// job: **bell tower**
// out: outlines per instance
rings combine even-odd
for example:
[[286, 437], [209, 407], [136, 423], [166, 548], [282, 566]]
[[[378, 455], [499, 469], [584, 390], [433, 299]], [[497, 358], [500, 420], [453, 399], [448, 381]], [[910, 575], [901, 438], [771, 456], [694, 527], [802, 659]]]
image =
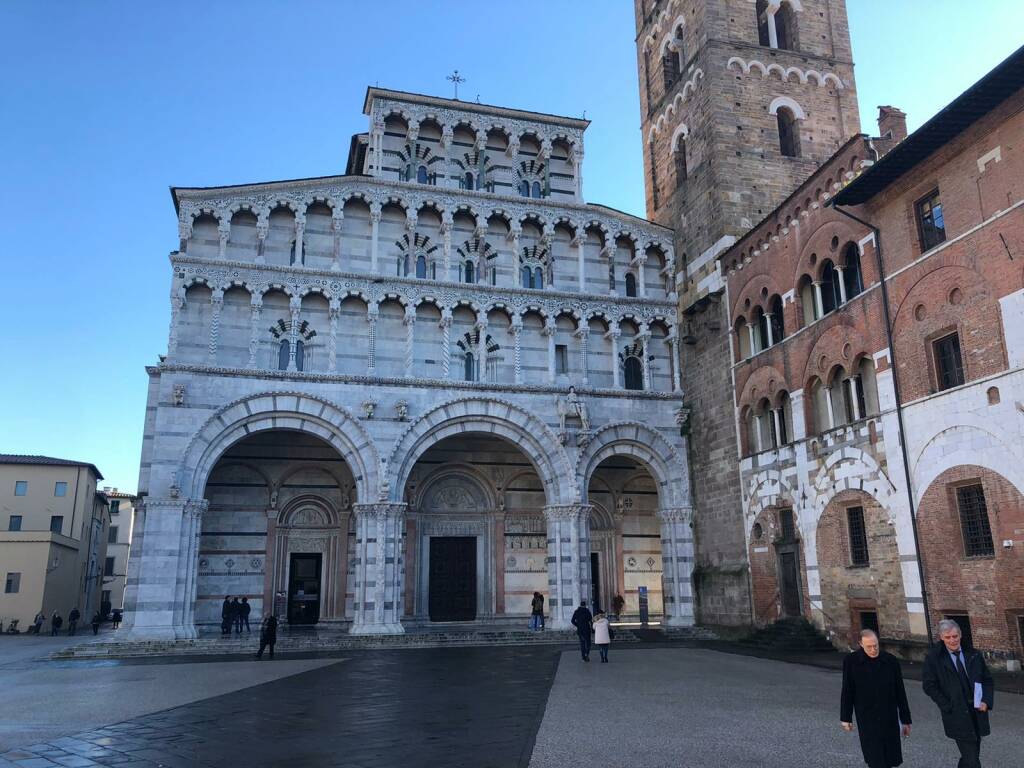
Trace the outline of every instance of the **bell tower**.
[[750, 620], [744, 524], [742, 517], [735, 418], [731, 394], [728, 324], [716, 256], [769, 213], [860, 128], [845, 0], [635, 0], [638, 66], [648, 218], [675, 230], [676, 284], [680, 302], [681, 375], [690, 417], [690, 461], [695, 509], [697, 616], [704, 623], [745, 623]]

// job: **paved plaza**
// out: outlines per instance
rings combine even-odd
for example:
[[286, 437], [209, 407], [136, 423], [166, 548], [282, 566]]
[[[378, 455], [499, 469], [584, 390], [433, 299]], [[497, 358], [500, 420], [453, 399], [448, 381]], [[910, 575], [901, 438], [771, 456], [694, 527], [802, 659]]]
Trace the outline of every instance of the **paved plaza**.
[[[0, 768], [11, 766], [315, 766], [463, 766], [475, 768], [605, 766], [682, 767], [863, 766], [855, 737], [838, 730], [839, 674], [833, 671], [688, 647], [633, 647], [613, 650], [611, 664], [582, 663], [576, 653], [563, 647], [494, 647], [353, 651], [326, 658], [230, 659], [144, 659], [127, 662], [52, 662], [34, 658], [58, 642], [47, 639], [0, 643]], [[942, 735], [938, 715], [916, 681], [906, 682], [915, 721], [913, 736], [905, 743], [905, 766], [955, 766], [955, 748]], [[997, 693], [992, 736], [983, 743], [986, 768], [1019, 765], [1019, 747], [1024, 731], [1024, 697]]]

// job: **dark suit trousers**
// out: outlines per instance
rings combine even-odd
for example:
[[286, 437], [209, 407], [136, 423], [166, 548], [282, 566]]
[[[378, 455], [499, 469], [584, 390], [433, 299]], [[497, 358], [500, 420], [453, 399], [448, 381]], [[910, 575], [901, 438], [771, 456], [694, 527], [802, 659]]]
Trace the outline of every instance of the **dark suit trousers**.
[[973, 739], [969, 740], [955, 740], [961, 755], [961, 757], [958, 763], [958, 768], [981, 768], [980, 757], [980, 739]]

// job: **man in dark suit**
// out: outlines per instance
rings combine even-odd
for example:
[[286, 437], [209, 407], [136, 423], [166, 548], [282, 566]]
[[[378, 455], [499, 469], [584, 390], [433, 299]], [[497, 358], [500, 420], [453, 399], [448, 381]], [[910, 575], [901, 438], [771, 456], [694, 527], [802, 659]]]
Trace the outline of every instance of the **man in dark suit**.
[[[974, 650], [962, 647], [960, 626], [954, 621], [946, 619], [938, 623], [940, 642], [935, 644], [927, 655], [922, 672], [923, 691], [939, 706], [946, 736], [955, 741], [961, 755], [957, 768], [980, 768], [980, 751], [981, 739], [990, 733], [988, 712], [992, 709], [994, 698], [993, 680], [981, 654]], [[981, 695], [976, 697], [975, 692], [979, 685]]]
[[587, 606], [586, 601], [583, 599], [571, 618], [571, 623], [576, 629], [580, 645], [581, 654], [583, 661], [589, 662], [589, 654], [591, 646], [592, 623], [593, 617]]

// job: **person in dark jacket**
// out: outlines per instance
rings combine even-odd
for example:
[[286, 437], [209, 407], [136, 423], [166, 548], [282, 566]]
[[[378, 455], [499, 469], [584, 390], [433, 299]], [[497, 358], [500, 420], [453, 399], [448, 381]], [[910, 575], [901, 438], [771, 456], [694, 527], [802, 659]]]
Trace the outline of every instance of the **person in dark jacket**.
[[974, 650], [961, 647], [961, 629], [954, 620], [945, 619], [938, 623], [939, 643], [935, 644], [926, 656], [922, 672], [922, 686], [924, 691], [936, 704], [940, 710], [946, 736], [955, 741], [961, 755], [957, 768], [980, 768], [980, 753], [981, 739], [990, 734], [989, 715], [994, 703], [993, 679], [981, 654]]
[[860, 649], [851, 653], [844, 659], [840, 718], [843, 731], [853, 731], [853, 717], [855, 713], [863, 757], [869, 768], [892, 768], [903, 763], [900, 735], [909, 737], [911, 729], [911, 717], [900, 665], [896, 657], [880, 650], [878, 636], [871, 630], [863, 630], [860, 635]]
[[98, 635], [98, 633], [102, 620], [102, 615], [100, 611], [97, 611], [92, 618], [91, 625], [94, 635]]
[[533, 597], [531, 604], [532, 609], [530, 627], [532, 631], [544, 630], [544, 597], [540, 593], [535, 591]]
[[231, 631], [232, 621], [232, 609], [231, 596], [227, 595], [222, 604], [222, 623], [221, 627], [222, 631], [222, 635], [229, 635]]
[[67, 634], [71, 636], [75, 635], [78, 620], [80, 619], [81, 615], [77, 607], [75, 606], [69, 614], [68, 619], [68, 630]]
[[591, 646], [592, 623], [593, 618], [584, 599], [576, 610], [571, 618], [571, 623], [576, 629], [580, 645], [581, 654], [583, 661], [589, 662], [589, 654]]
[[240, 606], [240, 612], [239, 629], [244, 624], [247, 633], [251, 633], [249, 618], [251, 611], [251, 606], [248, 602], [247, 597], [243, 597]]
[[57, 611], [54, 611], [51, 618], [51, 636], [57, 636], [63, 623], [63, 619]]
[[269, 654], [271, 661], [274, 657], [274, 648], [276, 641], [276, 635], [278, 623], [277, 617], [272, 614], [264, 618], [261, 628], [260, 637], [260, 647], [255, 657], [260, 660], [265, 649], [269, 646]]
[[231, 607], [231, 620], [237, 634], [241, 634], [242, 628], [242, 605], [239, 601], [239, 597], [235, 597], [232, 602]]

